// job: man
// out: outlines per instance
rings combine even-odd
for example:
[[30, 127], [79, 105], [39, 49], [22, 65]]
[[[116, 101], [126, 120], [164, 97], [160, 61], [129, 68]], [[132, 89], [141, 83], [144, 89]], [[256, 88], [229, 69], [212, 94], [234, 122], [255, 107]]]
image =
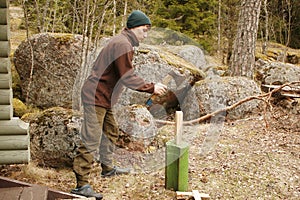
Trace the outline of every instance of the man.
[[166, 86], [162, 84], [147, 83], [141, 78], [134, 74], [134, 69], [132, 62], [134, 51], [134, 46], [138, 46], [141, 41], [146, 38], [151, 26], [151, 20], [142, 12], [135, 9], [128, 17], [126, 27], [120, 34], [112, 38], [106, 46], [102, 49], [95, 62], [91, 74], [84, 83], [81, 94], [84, 110], [84, 120], [81, 131], [82, 144], [78, 149], [78, 153], [74, 160], [73, 167], [76, 177], [78, 187], [71, 192], [88, 197], [96, 197], [96, 199], [102, 199], [102, 195], [93, 191], [91, 187], [88, 183], [88, 179], [96, 152], [99, 151], [102, 170], [101, 175], [104, 177], [120, 174], [130, 173], [128, 169], [121, 169], [112, 165], [112, 153], [114, 148], [114, 144], [117, 140], [119, 135], [118, 127], [112, 112], [112, 106], [116, 103], [121, 92], [124, 86], [128, 87], [137, 91], [157, 94], [160, 95], [166, 92]]

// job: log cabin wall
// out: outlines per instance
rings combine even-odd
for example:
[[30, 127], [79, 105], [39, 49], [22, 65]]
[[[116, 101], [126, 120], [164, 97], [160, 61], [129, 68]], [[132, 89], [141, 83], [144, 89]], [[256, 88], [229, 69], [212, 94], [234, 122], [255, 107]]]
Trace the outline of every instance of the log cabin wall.
[[9, 0], [0, 0], [0, 164], [11, 164], [28, 163], [30, 160], [30, 151], [29, 124], [24, 122], [17, 117], [13, 117], [13, 108], [12, 101], [13, 97], [12, 82], [11, 70], [10, 55], [10, 37], [9, 4]]

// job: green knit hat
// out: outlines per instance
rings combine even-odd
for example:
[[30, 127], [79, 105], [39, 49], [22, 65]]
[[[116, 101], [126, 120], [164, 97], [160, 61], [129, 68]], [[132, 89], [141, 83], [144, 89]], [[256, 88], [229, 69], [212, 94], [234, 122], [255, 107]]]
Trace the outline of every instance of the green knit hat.
[[134, 10], [128, 17], [127, 22], [127, 28], [132, 28], [144, 25], [151, 25], [151, 21], [150, 20], [148, 16], [147, 18], [147, 15], [142, 12], [138, 10]]

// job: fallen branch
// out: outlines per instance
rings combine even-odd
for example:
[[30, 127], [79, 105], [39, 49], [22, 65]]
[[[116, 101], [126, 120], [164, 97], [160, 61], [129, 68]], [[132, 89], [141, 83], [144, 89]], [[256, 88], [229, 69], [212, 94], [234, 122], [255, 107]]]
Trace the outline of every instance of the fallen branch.
[[[183, 125], [193, 125], [198, 123], [209, 119], [223, 112], [226, 112], [231, 110], [244, 103], [255, 99], [258, 100], [263, 100], [267, 105], [271, 97], [274, 93], [278, 92], [283, 89], [282, 88], [295, 84], [300, 84], [300, 81], [294, 81], [296, 82], [292, 82], [284, 84], [280, 86], [267, 93], [258, 95], [256, 96], [250, 96], [243, 99], [230, 106], [220, 109], [209, 114], [207, 114], [199, 118], [192, 120], [183, 122]], [[162, 120], [156, 120], [156, 123], [164, 125], [175, 125], [175, 122], [168, 121]]]

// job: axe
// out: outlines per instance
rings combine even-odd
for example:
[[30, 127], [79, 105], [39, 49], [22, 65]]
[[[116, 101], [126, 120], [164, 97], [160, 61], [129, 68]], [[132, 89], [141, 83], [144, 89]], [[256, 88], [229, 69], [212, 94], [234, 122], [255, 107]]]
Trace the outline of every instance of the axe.
[[[181, 76], [177, 74], [173, 71], [170, 71], [163, 79], [161, 82], [162, 84], [167, 85], [168, 85], [168, 84], [173, 78], [175, 81], [176, 85], [180, 85], [185, 79], [185, 77], [183, 76]], [[162, 103], [159, 97], [160, 96], [156, 94], [152, 94], [149, 99], [145, 102], [147, 108], [149, 109], [154, 103], [158, 103], [160, 104]]]

